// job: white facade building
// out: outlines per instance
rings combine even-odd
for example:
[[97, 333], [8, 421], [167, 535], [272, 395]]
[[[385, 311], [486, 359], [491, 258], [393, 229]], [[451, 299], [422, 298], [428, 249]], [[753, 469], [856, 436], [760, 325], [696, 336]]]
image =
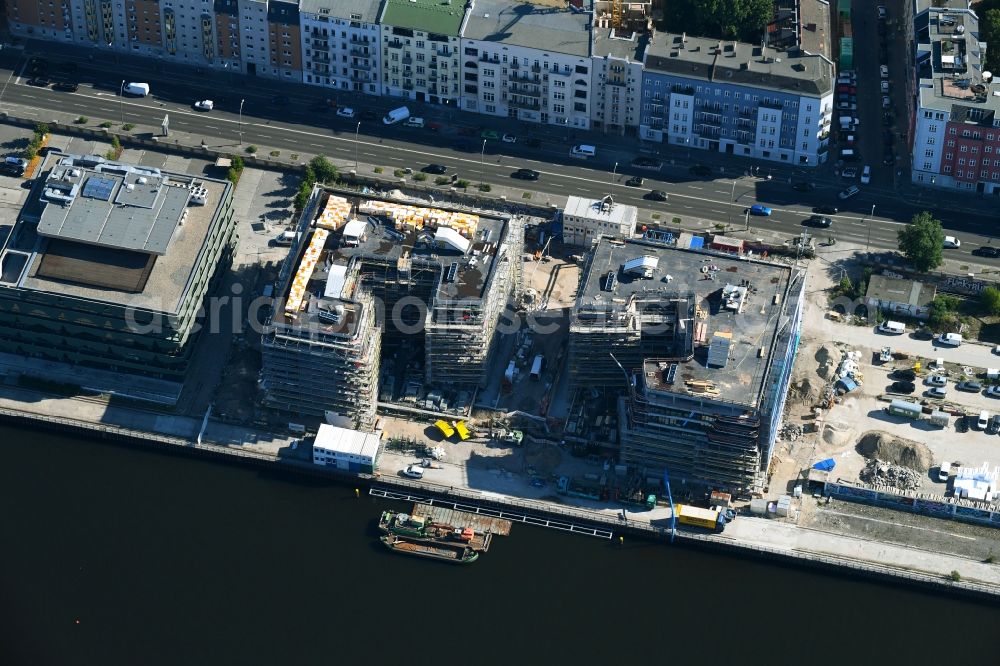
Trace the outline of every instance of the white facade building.
[[462, 31], [461, 105], [463, 110], [539, 123], [589, 129], [591, 116], [592, 77], [590, 12], [570, 5], [541, 1], [514, 4], [500, 0], [472, 0]]
[[380, 94], [380, 51], [378, 18], [382, 7], [382, 0], [302, 0], [300, 10], [303, 63], [303, 81], [308, 84], [374, 95]]
[[604, 236], [616, 238], [630, 238], [634, 233], [638, 217], [638, 209], [634, 206], [615, 203], [610, 195], [600, 199], [595, 199], [573, 196], [569, 196], [563, 212], [563, 241], [568, 244], [587, 247], [599, 237]]
[[626, 129], [637, 130], [640, 121], [643, 56], [648, 40], [647, 34], [617, 30], [606, 27], [606, 19], [594, 27], [591, 87], [591, 117], [593, 128], [600, 128], [607, 132], [625, 133]]
[[362, 471], [372, 473], [377, 462], [381, 444], [381, 430], [371, 433], [325, 424], [321, 424], [312, 447], [313, 463], [317, 465], [335, 467], [340, 470], [352, 472]]

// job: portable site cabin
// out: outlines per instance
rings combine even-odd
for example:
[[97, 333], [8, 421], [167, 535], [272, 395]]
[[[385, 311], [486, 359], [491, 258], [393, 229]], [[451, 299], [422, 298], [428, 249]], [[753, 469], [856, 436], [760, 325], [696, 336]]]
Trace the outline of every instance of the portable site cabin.
[[922, 408], [919, 404], [903, 400], [896, 399], [891, 402], [889, 406], [885, 408], [886, 412], [892, 415], [913, 419], [919, 419], [922, 414]]

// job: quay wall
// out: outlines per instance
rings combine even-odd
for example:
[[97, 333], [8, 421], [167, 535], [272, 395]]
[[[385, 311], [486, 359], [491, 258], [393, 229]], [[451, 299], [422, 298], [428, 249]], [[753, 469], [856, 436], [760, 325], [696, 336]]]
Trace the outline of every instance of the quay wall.
[[[423, 498], [460, 502], [487, 509], [514, 510], [537, 519], [534, 525], [553, 520], [578, 525], [581, 533], [589, 529], [613, 532], [623, 538], [639, 538], [658, 541], [670, 541], [670, 529], [630, 519], [622, 520], [580, 508], [453, 487], [444, 487], [402, 478], [363, 474], [350, 474], [300, 461], [152, 432], [68, 418], [41, 415], [0, 406], [0, 422], [36, 429], [44, 429], [124, 444], [134, 445], [275, 470], [326, 478], [339, 483], [383, 487]], [[816, 552], [782, 550], [754, 543], [743, 543], [721, 534], [676, 531], [675, 538], [677, 544], [730, 555], [736, 555], [843, 575], [855, 576], [896, 585], [901, 583], [929, 591], [995, 602], [1000, 593], [997, 588], [966, 581], [956, 581], [868, 561], [863, 561]]]

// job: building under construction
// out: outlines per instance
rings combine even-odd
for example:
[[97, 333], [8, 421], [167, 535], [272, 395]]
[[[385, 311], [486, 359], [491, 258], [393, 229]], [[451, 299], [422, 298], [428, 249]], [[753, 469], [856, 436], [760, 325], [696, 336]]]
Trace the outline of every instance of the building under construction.
[[[263, 382], [266, 404], [283, 411], [328, 417], [340, 416], [362, 429], [373, 425], [380, 380], [391, 387], [417, 382], [423, 388], [437, 386], [453, 391], [465, 387], [470, 395], [485, 381], [498, 320], [520, 280], [523, 233], [517, 219], [486, 216], [453, 209], [317, 189], [302, 216], [298, 241], [281, 273], [275, 313], [263, 336]], [[399, 393], [390, 388], [382, 393], [391, 401]]]
[[642, 241], [617, 241], [601, 238], [588, 257], [570, 327], [570, 376], [575, 388], [605, 387], [625, 389], [619, 405], [621, 460], [645, 477], [661, 477], [665, 468], [674, 483], [706, 490], [717, 489], [745, 496], [762, 489], [782, 413], [787, 386], [799, 338], [803, 283], [802, 272], [789, 266]]

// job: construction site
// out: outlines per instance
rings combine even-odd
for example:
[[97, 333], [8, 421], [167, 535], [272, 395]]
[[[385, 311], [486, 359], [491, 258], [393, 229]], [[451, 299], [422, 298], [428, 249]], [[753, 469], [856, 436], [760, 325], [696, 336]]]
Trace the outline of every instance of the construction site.
[[323, 418], [330, 422], [367, 429], [373, 427], [377, 403], [398, 405], [417, 414], [456, 411], [469, 404], [486, 380], [499, 318], [521, 282], [522, 222], [513, 216], [494, 216], [398, 198], [365, 195], [316, 188], [300, 219], [296, 240], [279, 276], [272, 318], [265, 328], [262, 346], [262, 386], [267, 406], [292, 414]]
[[580, 402], [602, 390], [616, 398], [620, 461], [633, 475], [654, 485], [667, 472], [673, 483], [702, 491], [721, 490], [743, 498], [762, 491], [784, 404], [784, 398], [799, 336], [803, 286], [802, 271], [784, 264], [698, 252], [684, 237], [669, 245], [648, 240], [617, 241], [603, 237], [594, 245], [582, 274], [578, 298], [570, 318], [569, 377]]

